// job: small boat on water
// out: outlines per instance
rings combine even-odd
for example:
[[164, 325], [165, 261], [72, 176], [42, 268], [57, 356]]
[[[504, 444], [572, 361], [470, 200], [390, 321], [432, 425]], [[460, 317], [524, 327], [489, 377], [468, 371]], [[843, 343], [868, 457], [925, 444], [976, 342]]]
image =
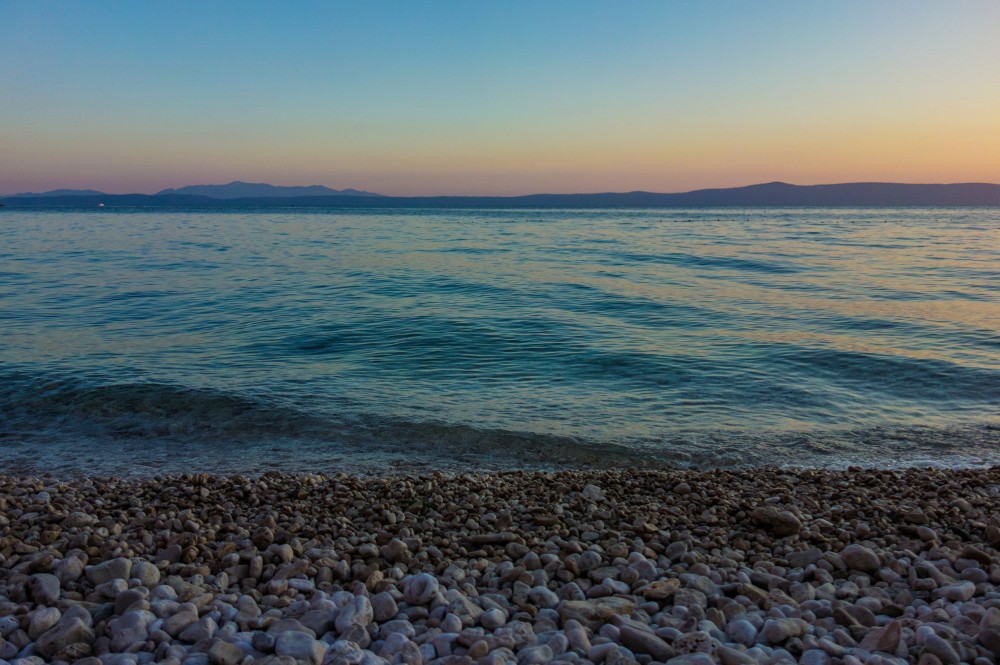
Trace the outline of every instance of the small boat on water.
[[105, 204], [101, 203], [100, 204], [99, 202], [98, 207], [105, 207]]

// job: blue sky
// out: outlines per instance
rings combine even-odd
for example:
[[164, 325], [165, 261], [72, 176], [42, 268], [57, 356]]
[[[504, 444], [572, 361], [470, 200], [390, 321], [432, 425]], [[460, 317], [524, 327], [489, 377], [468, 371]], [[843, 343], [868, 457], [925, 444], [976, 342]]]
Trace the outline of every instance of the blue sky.
[[544, 191], [650, 190], [671, 191], [782, 179], [799, 183], [865, 180], [932, 182], [1000, 179], [1000, 2], [508, 2], [234, 3], [0, 2], [0, 192], [69, 186], [123, 192], [237, 179], [361, 188], [393, 194], [511, 194]]

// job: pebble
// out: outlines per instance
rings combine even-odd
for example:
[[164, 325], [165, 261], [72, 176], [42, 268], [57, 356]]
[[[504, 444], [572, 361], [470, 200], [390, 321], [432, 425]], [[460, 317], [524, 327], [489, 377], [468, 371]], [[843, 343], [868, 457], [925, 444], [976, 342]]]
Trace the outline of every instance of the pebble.
[[778, 536], [790, 536], [798, 533], [802, 527], [800, 520], [792, 513], [786, 510], [782, 510], [774, 506], [760, 506], [751, 512], [751, 517], [755, 523]]
[[638, 629], [628, 625], [620, 627], [619, 632], [621, 643], [636, 653], [648, 654], [658, 661], [665, 661], [674, 656], [674, 651], [666, 642], [650, 631]]
[[132, 560], [122, 557], [117, 557], [86, 568], [85, 573], [87, 578], [92, 585], [97, 586], [115, 580], [127, 580], [131, 570]]
[[685, 654], [674, 657], [666, 661], [666, 665], [715, 665], [715, 661], [709, 654], [699, 653], [693, 653], [691, 654]]
[[53, 627], [58, 623], [62, 615], [58, 609], [53, 607], [47, 607], [36, 610], [32, 616], [27, 631], [28, 636], [34, 640]]
[[408, 604], [415, 605], [424, 605], [437, 595], [440, 585], [437, 579], [433, 576], [427, 573], [422, 573], [409, 577], [404, 580], [404, 599]]
[[765, 622], [762, 632], [764, 638], [773, 644], [780, 644], [793, 637], [796, 637], [804, 633], [807, 627], [802, 619], [795, 619], [785, 618], [783, 619], [770, 619]]
[[275, 641], [275, 651], [277, 655], [284, 656], [315, 665], [320, 665], [325, 651], [325, 645], [304, 632], [289, 630], [280, 634]]
[[[206, 648], [205, 655], [209, 663], [213, 665], [236, 665], [242, 661], [244, 656], [243, 652], [236, 646], [219, 639], [211, 639]], [[185, 664], [189, 661], [185, 658], [184, 662]]]
[[746, 619], [738, 619], [731, 622], [726, 629], [726, 633], [734, 642], [748, 647], [753, 645], [757, 637], [758, 629]]
[[924, 652], [935, 656], [939, 661], [945, 665], [956, 665], [961, 662], [961, 658], [950, 643], [937, 635], [932, 633], [924, 638], [923, 643]]
[[[716, 654], [722, 665], [754, 665], [758, 662], [746, 653], [724, 645], [719, 645], [716, 650]], [[803, 655], [802, 663], [806, 663], [805, 657], [808, 652]], [[819, 663], [814, 663], [810, 665], [822, 665]]]
[[873, 573], [878, 571], [880, 564], [879, 558], [875, 552], [867, 547], [857, 544], [851, 544], [839, 553], [841, 558], [849, 568], [867, 573]]
[[506, 623], [507, 618], [502, 609], [496, 608], [492, 608], [485, 611], [480, 618], [481, 625], [487, 630], [492, 631], [502, 626]]
[[635, 609], [635, 603], [627, 599], [609, 597], [580, 601], [564, 601], [559, 604], [558, 611], [560, 618], [564, 621], [575, 620], [592, 629], [596, 629], [602, 624], [610, 622], [615, 616], [628, 615]]
[[374, 614], [373, 608], [367, 596], [361, 595], [356, 595], [350, 603], [341, 609], [337, 616], [335, 623], [336, 630], [341, 634], [346, 632], [353, 627], [365, 628], [372, 622]]
[[39, 573], [32, 576], [29, 584], [32, 597], [35, 603], [42, 605], [53, 605], [58, 601], [60, 594], [60, 580], [56, 575], [47, 573]]
[[936, 595], [949, 601], [954, 602], [962, 602], [970, 600], [975, 594], [975, 584], [970, 581], [965, 581], [957, 583], [949, 584], [941, 587], [937, 590]]
[[95, 638], [95, 633], [81, 618], [69, 617], [62, 620], [55, 626], [38, 637], [34, 644], [35, 651], [45, 657], [51, 659], [65, 649], [76, 644], [92, 644]]
[[1000, 651], [1000, 525], [992, 509], [1000, 492], [1000, 470], [719, 470], [711, 471], [596, 471], [371, 477], [309, 474], [217, 477], [203, 474], [146, 479], [36, 479], [0, 475], [0, 507], [4, 516], [0, 555], [0, 660], [26, 665], [54, 661], [101, 665], [117, 663], [230, 664], [253, 662], [325, 665], [560, 663], [673, 663], [677, 665], [780, 663], [878, 665], [908, 661], [925, 665], [993, 662]]

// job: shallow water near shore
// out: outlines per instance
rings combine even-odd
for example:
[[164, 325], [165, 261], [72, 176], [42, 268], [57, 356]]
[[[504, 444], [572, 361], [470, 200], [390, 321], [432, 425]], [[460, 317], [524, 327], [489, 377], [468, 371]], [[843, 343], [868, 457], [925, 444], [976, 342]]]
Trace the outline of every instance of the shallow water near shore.
[[1000, 209], [899, 209], [607, 210], [142, 210], [0, 211], [0, 462], [7, 470], [143, 474], [165, 471], [388, 471], [632, 465], [966, 466], [1000, 462]]

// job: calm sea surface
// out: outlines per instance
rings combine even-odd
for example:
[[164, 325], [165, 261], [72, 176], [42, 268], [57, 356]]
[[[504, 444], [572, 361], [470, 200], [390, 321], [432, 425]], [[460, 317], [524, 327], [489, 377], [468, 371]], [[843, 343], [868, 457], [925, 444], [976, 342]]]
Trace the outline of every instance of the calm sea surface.
[[760, 464], [813, 466], [1000, 463], [1000, 209], [910, 209], [460, 210], [0, 211], [0, 470], [147, 474], [168, 471], [348, 470], [357, 471], [674, 464], [699, 466]]

